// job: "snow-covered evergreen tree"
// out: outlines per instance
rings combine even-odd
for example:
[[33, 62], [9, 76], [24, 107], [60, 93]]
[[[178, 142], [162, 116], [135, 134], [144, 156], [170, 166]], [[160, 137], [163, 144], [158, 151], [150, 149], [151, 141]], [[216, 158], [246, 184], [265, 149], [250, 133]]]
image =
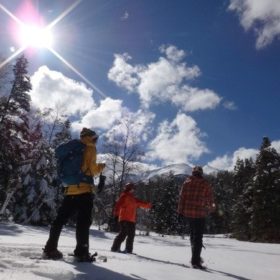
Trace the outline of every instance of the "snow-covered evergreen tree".
[[19, 222], [38, 224], [48, 224], [54, 217], [56, 213], [55, 194], [56, 189], [53, 185], [54, 179], [56, 175], [54, 166], [55, 166], [53, 150], [43, 138], [40, 124], [38, 123], [30, 135], [32, 140], [32, 147], [29, 154], [30, 158], [30, 162], [22, 167], [22, 187], [15, 196], [14, 202], [14, 219]]
[[57, 204], [62, 200], [63, 188], [57, 179], [56, 162], [54, 155], [54, 146], [58, 146], [59, 144], [67, 141], [71, 138], [70, 131], [70, 121], [61, 122], [57, 128], [56, 126], [56, 133], [53, 138], [53, 145], [43, 136], [40, 114], [36, 116], [38, 121], [34, 128], [35, 129], [31, 132], [32, 146], [30, 153], [31, 162], [22, 169], [24, 175], [23, 178], [23, 187], [20, 192], [16, 195], [15, 200], [14, 217], [16, 221], [20, 222], [38, 224], [49, 224], [55, 217], [57, 209]]
[[181, 185], [181, 181], [176, 180], [176, 177], [171, 173], [167, 176], [159, 177], [154, 181], [149, 184], [151, 189], [153, 187], [152, 203], [153, 207], [151, 211], [152, 226], [155, 231], [162, 234], [172, 234], [176, 233], [179, 229], [178, 220], [177, 205], [178, 207], [179, 192]]
[[253, 208], [251, 224], [252, 240], [257, 241], [280, 241], [280, 165], [280, 156], [275, 149], [271, 147], [271, 143], [268, 137], [264, 137], [260, 150], [256, 160], [256, 173], [254, 179], [253, 199], [252, 206]]
[[233, 202], [233, 189], [232, 185], [233, 177], [232, 173], [227, 171], [217, 172], [216, 176], [205, 176], [208, 181], [211, 185], [213, 189], [214, 200], [216, 205], [216, 211], [210, 215], [208, 217], [206, 221], [206, 231], [210, 233], [226, 233], [230, 232], [230, 224], [232, 217], [231, 207]]
[[14, 79], [12, 82], [12, 86], [9, 94], [1, 97], [0, 126], [0, 162], [1, 184], [6, 194], [2, 207], [1, 212], [4, 212], [7, 206], [9, 201], [13, 196], [13, 195], [20, 185], [21, 179], [20, 169], [27, 159], [30, 147], [29, 138], [29, 128], [28, 115], [30, 111], [30, 97], [29, 92], [31, 89], [30, 79], [28, 75], [27, 67], [28, 63], [23, 54], [22, 56], [18, 58], [13, 68]]
[[230, 209], [232, 213], [231, 227], [234, 238], [235, 237], [242, 240], [248, 240], [251, 238], [251, 234], [250, 225], [253, 208], [252, 209], [253, 189], [253, 177], [255, 173], [255, 167], [254, 163], [252, 159], [246, 159], [244, 160], [238, 159], [235, 166], [234, 171], [233, 185], [232, 208]]

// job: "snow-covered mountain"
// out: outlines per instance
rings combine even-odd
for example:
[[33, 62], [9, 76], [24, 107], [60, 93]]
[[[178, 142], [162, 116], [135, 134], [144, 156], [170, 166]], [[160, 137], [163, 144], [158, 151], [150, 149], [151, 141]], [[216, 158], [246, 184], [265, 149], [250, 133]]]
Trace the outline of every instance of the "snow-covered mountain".
[[137, 182], [141, 181], [143, 182], [147, 182], [150, 180], [159, 176], [167, 176], [171, 173], [175, 175], [177, 177], [184, 177], [191, 174], [192, 168], [192, 167], [187, 164], [182, 163], [180, 164], [173, 164], [158, 168], [147, 170], [142, 172], [137, 170], [136, 172], [130, 173], [129, 177], [131, 181]]
[[[130, 180], [136, 182], [143, 181], [145, 182], [155, 177], [159, 176], [163, 176], [172, 173], [176, 176], [183, 176], [190, 175], [192, 168], [190, 165], [183, 163], [177, 164], [173, 164], [162, 167], [158, 167], [153, 165], [149, 165], [145, 163], [139, 162], [131, 162], [132, 170], [129, 175]], [[103, 174], [110, 178], [110, 174], [113, 170], [112, 161], [109, 154], [103, 154], [98, 156], [98, 162], [106, 162], [106, 167]], [[116, 172], [120, 174], [122, 169], [122, 165], [121, 158], [118, 163], [115, 168], [116, 168]]]
[[[160, 167], [155, 166], [140, 162], [135, 162], [131, 164], [133, 171], [129, 173], [128, 177], [130, 181], [137, 182], [146, 182], [160, 176], [167, 176], [171, 173], [175, 175], [176, 177], [180, 177], [184, 178], [185, 176], [190, 175], [192, 171], [192, 167], [188, 164], [184, 163], [175, 164], [171, 164], [166, 166]], [[106, 168], [104, 174], [110, 179], [110, 173], [113, 168], [111, 165], [110, 155], [104, 154], [99, 156], [99, 162], [106, 162]], [[215, 174], [220, 171], [206, 164], [203, 168], [205, 174]], [[121, 174], [121, 159], [116, 168], [117, 173]]]

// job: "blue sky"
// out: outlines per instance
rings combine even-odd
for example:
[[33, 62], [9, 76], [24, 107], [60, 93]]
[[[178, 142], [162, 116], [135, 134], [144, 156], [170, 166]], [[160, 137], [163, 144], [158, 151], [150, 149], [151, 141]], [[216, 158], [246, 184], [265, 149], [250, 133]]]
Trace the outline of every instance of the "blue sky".
[[[33, 89], [31, 95], [34, 106], [59, 108], [70, 115], [73, 121], [73, 130], [77, 131], [84, 126], [88, 126], [104, 134], [111, 134], [118, 120], [128, 119], [140, 142], [146, 149], [146, 162], [161, 165], [172, 163], [207, 164], [215, 168], [224, 169], [231, 169], [237, 157], [255, 156], [264, 135], [270, 137], [275, 148], [280, 150], [279, 123], [280, 85], [279, 79], [280, 67], [279, 51], [280, 47], [280, 1], [276, 0], [175, 0], [146, 0], [20, 1], [12, 1], [0, 0], [2, 5], [25, 22], [24, 11], [28, 3], [32, 6], [37, 15], [48, 24], [74, 3], [76, 7], [52, 28], [54, 39], [53, 49], [78, 70], [82, 77], [73, 71], [47, 49], [25, 50], [30, 63], [29, 71], [32, 77]], [[0, 53], [5, 59], [21, 46], [16, 39], [14, 21], [2, 8], [0, 14], [0, 37]]]

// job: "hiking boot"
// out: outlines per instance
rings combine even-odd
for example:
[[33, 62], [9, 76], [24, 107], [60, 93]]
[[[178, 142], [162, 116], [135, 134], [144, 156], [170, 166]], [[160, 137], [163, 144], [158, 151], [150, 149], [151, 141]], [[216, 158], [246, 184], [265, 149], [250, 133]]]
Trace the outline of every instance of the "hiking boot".
[[[204, 259], [201, 257], [200, 256], [199, 263], [202, 264], [204, 263]], [[195, 263], [195, 264], [198, 262], [191, 260], [190, 261], [191, 264]]]
[[125, 249], [123, 252], [123, 253], [137, 255], [131, 251], [133, 250], [129, 250]]
[[62, 259], [63, 257], [63, 255], [59, 250], [55, 249], [51, 250], [45, 249], [43, 249], [44, 253], [43, 251], [43, 256], [48, 259], [59, 260], [57, 259]]
[[198, 264], [192, 264], [192, 266], [194, 269], [198, 269], [205, 270], [206, 268], [206, 266], [204, 266], [200, 263], [196, 263]]
[[111, 248], [111, 252], [118, 252], [118, 253], [122, 251], [119, 249]]

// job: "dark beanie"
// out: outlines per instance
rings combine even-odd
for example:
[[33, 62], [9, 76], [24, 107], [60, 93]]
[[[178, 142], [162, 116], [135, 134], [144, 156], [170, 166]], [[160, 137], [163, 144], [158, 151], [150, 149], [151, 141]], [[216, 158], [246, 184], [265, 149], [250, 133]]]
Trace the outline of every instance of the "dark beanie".
[[83, 128], [81, 132], [80, 133], [80, 137], [90, 136], [94, 136], [95, 139], [99, 138], [98, 137], [97, 133], [96, 132], [92, 130], [87, 128]]
[[200, 176], [200, 178], [203, 174], [203, 168], [200, 166], [194, 166], [192, 170], [192, 175], [196, 176]]
[[124, 192], [128, 192], [132, 190], [133, 189], [135, 189], [135, 185], [132, 183], [131, 182], [127, 183], [124, 187]]

